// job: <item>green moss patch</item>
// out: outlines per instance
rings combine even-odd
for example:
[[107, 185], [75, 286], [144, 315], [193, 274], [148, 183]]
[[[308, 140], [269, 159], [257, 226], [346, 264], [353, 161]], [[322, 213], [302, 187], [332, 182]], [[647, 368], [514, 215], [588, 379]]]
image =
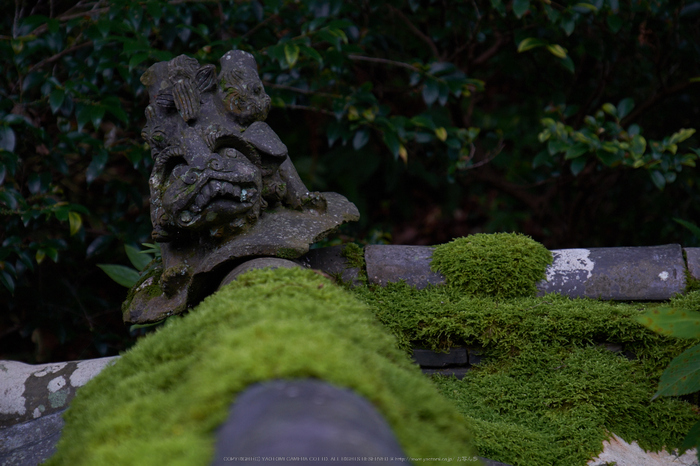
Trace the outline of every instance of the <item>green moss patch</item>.
[[[699, 419], [690, 403], [671, 398], [651, 400], [661, 374], [672, 358], [698, 342], [664, 337], [644, 328], [632, 319], [653, 304], [603, 302], [589, 299], [571, 299], [557, 295], [503, 299], [469, 296], [453, 287], [437, 287], [418, 291], [401, 283], [380, 287], [355, 289], [357, 293], [397, 337], [403, 349], [419, 346], [442, 350], [455, 346], [483, 346], [484, 360], [461, 380], [437, 376], [433, 379], [444, 395], [453, 400], [469, 425], [473, 426], [474, 442], [479, 455], [514, 465], [582, 465], [601, 451], [603, 442], [612, 431], [629, 442], [637, 440], [643, 448], [657, 450], [665, 446], [678, 447], [690, 427]], [[700, 311], [700, 292], [673, 299], [670, 305]], [[605, 345], [614, 345], [622, 351], [610, 352]]]
[[107, 368], [80, 390], [65, 415], [66, 422], [56, 455], [49, 460], [49, 465], [85, 465], [108, 464], [141, 465], [208, 465], [214, 453], [214, 431], [225, 419], [236, 395], [251, 384], [272, 379], [318, 378], [338, 386], [350, 388], [372, 402], [393, 429], [405, 452], [411, 457], [471, 457], [470, 438], [463, 418], [397, 347], [396, 341], [358, 299], [312, 271], [280, 268], [275, 270], [255, 270], [248, 273], [207, 299], [185, 317], [169, 321], [163, 328], [141, 340], [113, 366]]
[[536, 293], [536, 284], [544, 278], [547, 266], [552, 263], [552, 254], [541, 244], [524, 235], [516, 233], [497, 233], [493, 234], [478, 234], [456, 239], [451, 242], [436, 247], [432, 257], [431, 270], [440, 272], [445, 276], [447, 285], [457, 287], [464, 293], [474, 296], [513, 297], [533, 295]]

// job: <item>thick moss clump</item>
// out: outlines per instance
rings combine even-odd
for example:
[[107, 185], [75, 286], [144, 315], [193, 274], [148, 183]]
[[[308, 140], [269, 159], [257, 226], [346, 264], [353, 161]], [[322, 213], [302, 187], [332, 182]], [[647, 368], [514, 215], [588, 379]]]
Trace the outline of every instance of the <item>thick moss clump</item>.
[[370, 401], [386, 419], [409, 457], [471, 457], [470, 438], [462, 417], [396, 346], [396, 341], [356, 298], [312, 271], [280, 268], [275, 270], [255, 270], [245, 274], [206, 300], [186, 316], [167, 323], [161, 330], [142, 339], [113, 366], [107, 368], [81, 389], [65, 415], [66, 422], [56, 455], [49, 460], [49, 465], [209, 465], [214, 453], [214, 430], [226, 419], [231, 401], [251, 384], [272, 379], [319, 378], [337, 386], [350, 388]]
[[[661, 373], [673, 358], [698, 342], [661, 336], [638, 324], [633, 318], [648, 308], [659, 304], [613, 303], [587, 299], [572, 299], [554, 294], [538, 297], [503, 299], [470, 297], [451, 287], [436, 287], [420, 291], [401, 283], [375, 288], [359, 288], [354, 291], [365, 300], [384, 324], [395, 333], [403, 349], [420, 346], [441, 350], [456, 346], [480, 347], [485, 359], [461, 380], [436, 376], [435, 382], [445, 396], [454, 400], [469, 426], [473, 426], [474, 444], [481, 456], [518, 466], [563, 465], [583, 465], [602, 450], [602, 443], [612, 432], [649, 450], [679, 446], [688, 430], [699, 418], [691, 404], [674, 398], [658, 398], [652, 401]], [[700, 291], [673, 299], [668, 305], [700, 312]]]
[[496, 233], [494, 234], [478, 234], [456, 239], [451, 242], [436, 247], [432, 257], [431, 270], [440, 272], [445, 276], [447, 284], [473, 296], [488, 296], [503, 298], [534, 295], [536, 291], [536, 284], [544, 279], [547, 266], [552, 263], [552, 255], [545, 247], [527, 236], [517, 233]]

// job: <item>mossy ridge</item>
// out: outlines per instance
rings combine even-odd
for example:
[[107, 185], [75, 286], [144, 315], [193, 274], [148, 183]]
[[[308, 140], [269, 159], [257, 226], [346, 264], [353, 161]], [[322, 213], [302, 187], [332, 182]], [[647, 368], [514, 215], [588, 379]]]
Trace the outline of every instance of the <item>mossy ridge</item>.
[[477, 234], [455, 239], [448, 243], [436, 246], [431, 262], [431, 271], [443, 273], [447, 285], [459, 288], [464, 293], [474, 296], [491, 296], [505, 298], [523, 296], [534, 296], [537, 291], [536, 284], [545, 278], [546, 267], [552, 263], [552, 254], [544, 246], [525, 235], [517, 233], [496, 233], [492, 234]]
[[[480, 455], [515, 465], [582, 464], [599, 452], [610, 431], [647, 449], [679, 446], [688, 429], [698, 418], [689, 403], [667, 398], [650, 401], [663, 370], [674, 357], [697, 342], [672, 339], [649, 331], [631, 318], [659, 303], [616, 303], [585, 299], [571, 299], [555, 294], [538, 297], [503, 299], [467, 296], [455, 287], [433, 287], [418, 291], [402, 282], [384, 287], [363, 287], [354, 290], [375, 312], [381, 322], [396, 334], [403, 350], [422, 345], [439, 351], [460, 345], [484, 346], [486, 362], [473, 370], [462, 380], [435, 377], [436, 383], [444, 395], [454, 400], [469, 424], [474, 426], [474, 443]], [[700, 292], [671, 299], [670, 305], [700, 311]], [[613, 353], [603, 348], [602, 343], [614, 343], [635, 354], [637, 359], [630, 361], [621, 353]]]
[[409, 457], [470, 456], [469, 435], [462, 418], [397, 347], [394, 339], [364, 306], [350, 294], [310, 270], [281, 269], [251, 271], [206, 300], [187, 316], [168, 323], [155, 333], [142, 339], [113, 366], [107, 368], [81, 389], [65, 416], [66, 424], [56, 454], [47, 464], [206, 465], [213, 455], [213, 431], [226, 418], [232, 398], [250, 384], [271, 379], [320, 378], [338, 386], [351, 388], [372, 402], [388, 421]]

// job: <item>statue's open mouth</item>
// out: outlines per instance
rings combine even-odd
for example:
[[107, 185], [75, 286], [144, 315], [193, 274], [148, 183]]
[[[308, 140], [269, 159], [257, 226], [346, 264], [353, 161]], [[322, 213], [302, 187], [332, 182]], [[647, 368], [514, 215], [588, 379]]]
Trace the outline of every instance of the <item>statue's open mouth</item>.
[[228, 181], [213, 179], [204, 185], [194, 199], [189, 207], [190, 211], [196, 214], [200, 213], [208, 207], [213, 201], [220, 200], [231, 200], [241, 204], [247, 204], [252, 205], [257, 198], [257, 190], [254, 183], [235, 184]]

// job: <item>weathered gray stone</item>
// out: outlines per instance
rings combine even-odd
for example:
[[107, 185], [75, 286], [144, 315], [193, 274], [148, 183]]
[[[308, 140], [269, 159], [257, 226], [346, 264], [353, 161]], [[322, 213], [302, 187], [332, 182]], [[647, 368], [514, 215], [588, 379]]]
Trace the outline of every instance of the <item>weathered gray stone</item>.
[[471, 368], [472, 367], [451, 367], [449, 368], [421, 368], [421, 370], [424, 374], [432, 376], [433, 375], [441, 375], [449, 377], [455, 376], [459, 381], [463, 379]]
[[483, 348], [477, 347], [467, 347], [468, 361], [469, 365], [472, 366], [480, 364], [482, 360], [483, 356]]
[[298, 259], [304, 266], [309, 268], [323, 271], [332, 276], [337, 276], [345, 283], [351, 283], [354, 287], [361, 284], [359, 278], [360, 269], [349, 265], [347, 259], [343, 257], [342, 252], [345, 246], [341, 245], [329, 247], [313, 249], [303, 256]]
[[369, 283], [385, 286], [387, 283], [403, 281], [419, 289], [423, 289], [430, 285], [444, 284], [444, 277], [439, 273], [430, 271], [430, 263], [433, 251], [433, 247], [423, 246], [377, 245], [367, 245], [365, 249], [365, 259]]
[[[271, 458], [270, 463], [283, 465], [290, 464], [334, 463], [329, 458], [338, 458], [337, 462], [356, 465], [365, 464], [361, 457], [383, 457], [388, 459], [381, 464], [403, 464], [406, 457], [387, 423], [368, 401], [347, 389], [338, 388], [324, 382], [315, 380], [296, 380], [292, 381], [273, 381], [252, 386], [238, 396], [231, 409], [228, 420], [218, 430], [216, 448], [213, 465], [222, 466], [230, 464], [230, 458], [237, 458], [236, 464], [253, 464], [265, 458]], [[354, 460], [341, 461], [343, 456]]]
[[46, 364], [42, 365], [31, 365], [15, 361], [0, 361], [0, 428], [6, 427], [61, 411], [66, 408], [70, 400], [75, 396], [76, 390], [97, 374], [108, 365], [114, 362], [117, 356], [97, 359]]
[[297, 263], [290, 260], [271, 257], [265, 257], [250, 260], [241, 264], [232, 270], [222, 281], [219, 289], [227, 284], [232, 282], [239, 276], [244, 273], [251, 270], [258, 269], [269, 268], [273, 269], [280, 268], [299, 268], [302, 266]]
[[467, 352], [466, 348], [456, 348], [450, 348], [447, 353], [431, 351], [433, 350], [419, 348], [413, 349], [413, 359], [417, 364], [423, 368], [438, 368], [459, 365], [465, 365], [468, 363]]
[[547, 271], [547, 279], [537, 284], [541, 295], [546, 292], [557, 292], [570, 297], [584, 297], [608, 300], [666, 300], [685, 290], [685, 266], [680, 245], [664, 245], [665, 246], [576, 249], [553, 250], [554, 261]]
[[152, 267], [134, 287], [122, 309], [124, 322], [140, 323], [157, 322], [171, 315], [185, 312], [217, 288], [217, 281], [236, 263], [245, 258], [267, 256], [294, 259], [308, 252], [309, 245], [323, 238], [343, 223], [360, 219], [358, 209], [343, 196], [333, 193], [310, 192], [303, 183], [288, 155], [286, 146], [265, 122], [271, 102], [262, 85], [253, 55], [240, 50], [231, 50], [220, 59], [221, 71], [217, 77], [215, 65], [200, 65], [197, 60], [184, 55], [152, 65], [140, 79], [149, 91], [150, 102], [145, 111], [147, 124], [141, 133], [151, 148], [154, 165], [150, 178], [152, 237], [161, 244], [162, 264]]
[[0, 466], [35, 466], [45, 461], [55, 452], [55, 446], [59, 439], [64, 422], [62, 416], [63, 410], [29, 421], [0, 430]]
[[685, 253], [686, 255], [688, 271], [689, 271], [691, 276], [695, 279], [700, 280], [700, 248], [684, 248]]

